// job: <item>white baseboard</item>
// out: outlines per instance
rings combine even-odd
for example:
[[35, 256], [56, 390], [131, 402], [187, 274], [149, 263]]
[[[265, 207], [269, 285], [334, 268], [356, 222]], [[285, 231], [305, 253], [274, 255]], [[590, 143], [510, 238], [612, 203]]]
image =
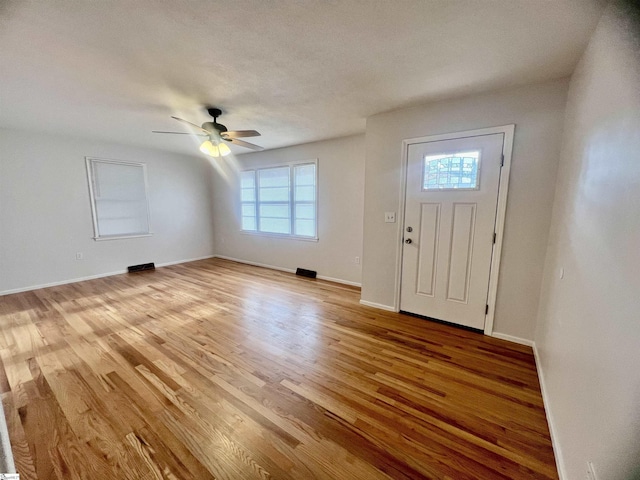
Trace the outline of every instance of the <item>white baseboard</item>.
[[216, 254], [214, 257], [239, 263], [266, 268], [274, 270], [281, 271], [289, 273], [295, 273], [295, 270], [277, 266], [265, 264], [237, 258], [221, 255]]
[[398, 312], [398, 310], [391, 306], [380, 304], [374, 302], [370, 302], [365, 300], [360, 300], [360, 304], [362, 305], [371, 307], [387, 311], [396, 312]]
[[[0, 292], [0, 296], [29, 291], [74, 283], [117, 275], [127, 273], [128, 273], [127, 269], [87, 276], [74, 278], [60, 281], [20, 288], [7, 290]], [[156, 267], [163, 267], [177, 264], [186, 263], [211, 258], [214, 256], [210, 255], [208, 256], [200, 257], [191, 259], [187, 259], [157, 264]]]
[[491, 335], [492, 337], [509, 341], [515, 343], [528, 346], [533, 348], [534, 344], [532, 340], [522, 338], [494, 331]]
[[[250, 261], [222, 255], [214, 255], [214, 257], [249, 265], [256, 266], [289, 273], [295, 273], [296, 270], [272, 265], [255, 262]], [[330, 282], [360, 287], [362, 285], [359, 283], [331, 277], [323, 276], [317, 276], [316, 278], [320, 280], [330, 281]]]
[[208, 255], [206, 256], [205, 256], [189, 259], [167, 262], [156, 264], [156, 267], [162, 267], [191, 262], [208, 259], [214, 257], [214, 255]]
[[344, 280], [331, 277], [323, 276], [318, 275], [317, 278], [321, 280], [329, 281], [334, 283], [338, 283], [351, 286], [360, 287], [361, 287], [361, 283]]
[[533, 350], [537, 372], [541, 390], [546, 417], [549, 429], [557, 469], [560, 480], [567, 480], [568, 478], [565, 472], [562, 457], [561, 450], [556, 433], [556, 428], [554, 423], [549, 399], [546, 387], [544, 374], [542, 368], [540, 359], [536, 344], [533, 342]]
[[7, 290], [0, 292], [0, 296], [29, 291], [63, 285], [101, 278], [120, 274], [127, 273], [127, 270], [120, 270], [116, 271], [82, 277], [78, 277], [71, 279], [54, 282], [15, 289]]

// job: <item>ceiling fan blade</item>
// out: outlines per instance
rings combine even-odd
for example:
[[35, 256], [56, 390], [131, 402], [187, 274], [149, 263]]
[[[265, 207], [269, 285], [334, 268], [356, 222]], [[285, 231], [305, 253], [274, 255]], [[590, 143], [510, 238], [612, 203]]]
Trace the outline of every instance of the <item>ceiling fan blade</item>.
[[172, 116], [170, 117], [181, 122], [189, 125], [200, 131], [204, 132], [204, 133], [208, 134], [211, 133], [201, 127], [193, 123], [180, 118], [178, 117]]
[[254, 137], [262, 135], [260, 133], [254, 130], [241, 130], [237, 131], [229, 131], [223, 132], [222, 136], [226, 136], [230, 138], [231, 138]]
[[230, 139], [224, 139], [236, 145], [258, 151], [264, 150], [264, 148], [260, 146], [236, 139]]
[[189, 135], [196, 136], [208, 136], [208, 135], [196, 133], [180, 132], [160, 131], [152, 131], [152, 133], [171, 134]]

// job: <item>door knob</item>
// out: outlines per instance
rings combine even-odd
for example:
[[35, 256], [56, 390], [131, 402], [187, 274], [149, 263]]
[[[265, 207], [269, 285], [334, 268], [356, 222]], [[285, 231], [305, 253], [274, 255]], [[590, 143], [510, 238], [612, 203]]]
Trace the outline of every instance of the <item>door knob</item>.
[[412, 239], [409, 238], [405, 240], [406, 245], [407, 244], [411, 244], [412, 243]]

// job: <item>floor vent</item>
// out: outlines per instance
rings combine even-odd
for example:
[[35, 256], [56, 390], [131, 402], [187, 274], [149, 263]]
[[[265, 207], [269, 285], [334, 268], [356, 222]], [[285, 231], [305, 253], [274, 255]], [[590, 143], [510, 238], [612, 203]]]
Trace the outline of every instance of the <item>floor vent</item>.
[[152, 263], [148, 263], [130, 266], [127, 267], [129, 273], [144, 271], [149, 270], [153, 270], [155, 269], [155, 265], [152, 261]]
[[297, 268], [296, 273], [296, 275], [302, 276], [310, 278], [316, 278], [317, 273], [316, 271], [299, 268]]

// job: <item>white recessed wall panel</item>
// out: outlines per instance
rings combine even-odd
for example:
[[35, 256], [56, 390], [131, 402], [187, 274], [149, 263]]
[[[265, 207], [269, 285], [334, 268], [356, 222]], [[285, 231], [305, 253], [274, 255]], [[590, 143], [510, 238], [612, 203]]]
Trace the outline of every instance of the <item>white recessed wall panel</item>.
[[417, 293], [422, 295], [433, 296], [435, 293], [435, 281], [437, 262], [438, 241], [440, 226], [440, 218], [441, 204], [435, 203], [421, 203], [420, 226], [420, 243], [418, 250]]
[[476, 214], [476, 204], [466, 204], [454, 203], [453, 208], [450, 255], [447, 285], [447, 300], [468, 303], [469, 278], [473, 253], [472, 248], [474, 235]]

